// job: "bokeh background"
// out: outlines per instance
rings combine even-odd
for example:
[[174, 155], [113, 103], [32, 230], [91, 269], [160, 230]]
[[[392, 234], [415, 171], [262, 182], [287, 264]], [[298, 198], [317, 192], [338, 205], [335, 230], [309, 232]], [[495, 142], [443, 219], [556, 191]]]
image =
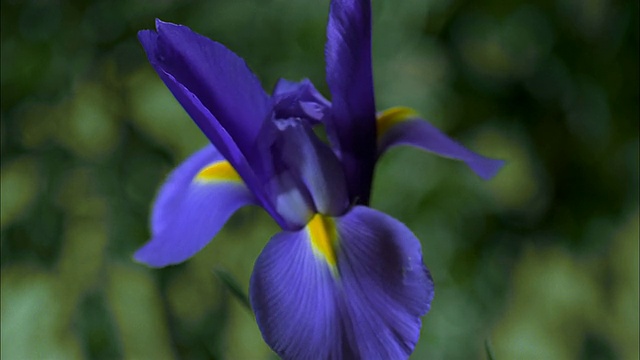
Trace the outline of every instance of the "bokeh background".
[[[606, 0], [476, 1], [452, 0], [373, 0], [374, 72], [378, 109], [399, 105], [413, 106], [430, 121], [474, 150], [509, 161], [497, 178], [485, 183], [461, 164], [408, 148], [396, 149], [385, 156], [377, 168], [372, 205], [406, 223], [422, 241], [425, 261], [436, 281], [436, 296], [412, 359], [485, 359], [485, 340], [490, 341], [496, 359], [638, 359], [639, 214], [638, 127], [638, 2]], [[328, 0], [132, 0], [1, 0], [1, 359], [276, 359], [262, 340], [253, 318], [212, 270], [225, 269], [246, 290], [254, 261], [267, 239], [279, 229], [259, 208], [241, 209], [207, 248], [185, 264], [154, 270], [132, 261], [131, 254], [149, 238], [148, 217], [156, 191], [170, 170], [207, 141], [154, 73], [136, 39], [136, 31], [154, 27], [154, 17], [182, 24], [223, 43], [245, 59], [269, 91], [280, 76], [295, 80], [308, 76], [327, 97], [323, 53]]]

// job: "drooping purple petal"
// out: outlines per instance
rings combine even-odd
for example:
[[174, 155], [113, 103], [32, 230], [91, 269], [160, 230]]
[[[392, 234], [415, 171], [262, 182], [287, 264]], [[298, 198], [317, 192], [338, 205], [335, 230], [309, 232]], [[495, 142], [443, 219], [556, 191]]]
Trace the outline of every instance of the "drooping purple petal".
[[312, 125], [325, 122], [329, 114], [331, 105], [314, 86], [309, 79], [304, 79], [299, 82], [294, 82], [284, 79], [280, 79], [277, 83], [273, 91], [274, 111], [274, 118], [282, 119], [291, 118], [299, 118], [308, 120]]
[[326, 251], [318, 251], [318, 241], [309, 227], [297, 232], [282, 232], [271, 239], [256, 261], [250, 285], [250, 298], [262, 335], [269, 346], [284, 359], [406, 359], [411, 354], [419, 337], [422, 316], [429, 310], [434, 288], [430, 275], [423, 263], [420, 243], [404, 225], [389, 216], [366, 207], [357, 206], [342, 217], [333, 220], [326, 230], [329, 234], [335, 230], [336, 238], [334, 249], [336, 259], [334, 268], [331, 256], [326, 256]]
[[482, 178], [486, 180], [494, 176], [506, 162], [499, 160], [486, 157], [473, 152], [449, 137], [438, 129], [425, 120], [414, 118], [401, 121], [395, 124], [380, 135], [378, 147], [380, 155], [393, 146], [404, 145], [410, 145], [445, 157], [463, 161], [477, 174]]
[[423, 263], [420, 242], [406, 226], [390, 216], [367, 207], [359, 206], [354, 208], [345, 216], [336, 221], [341, 244], [338, 262], [347, 313], [349, 317], [351, 328], [347, 329], [363, 358], [398, 359], [407, 358], [413, 350], [418, 340], [421, 326], [421, 317], [428, 312], [434, 293], [434, 286], [429, 272]]
[[264, 339], [271, 348], [285, 360], [292, 359], [322, 359], [339, 358], [332, 347], [341, 341], [343, 333], [338, 304], [336, 300], [337, 290], [328, 268], [314, 257], [306, 229], [295, 232], [281, 232], [270, 240], [255, 263], [250, 286], [250, 301]]
[[234, 176], [232, 172], [220, 172], [220, 178], [212, 178], [202, 171], [212, 164], [224, 165], [224, 159], [213, 146], [208, 146], [190, 157], [174, 170], [160, 190], [153, 208], [151, 221], [152, 239], [134, 254], [135, 259], [150, 266], [159, 267], [184, 261], [199, 251], [213, 238], [232, 214], [242, 206], [256, 203], [255, 198], [238, 177]]
[[327, 41], [325, 51], [327, 80], [332, 96], [332, 116], [327, 125], [327, 133], [341, 158], [347, 179], [350, 198], [363, 204], [368, 204], [376, 154], [375, 106], [371, 54], [371, 8], [369, 0], [332, 0], [331, 4], [327, 29]]
[[[139, 31], [138, 36], [151, 64], [172, 93], [203, 132], [240, 175], [265, 209], [284, 229], [290, 226], [275, 210], [274, 205], [267, 200], [269, 198], [262, 187], [262, 182], [248, 162], [246, 153], [253, 149], [254, 143], [245, 144], [246, 149], [240, 147], [242, 143], [247, 143], [248, 138], [241, 134], [234, 137], [212, 112], [214, 111], [224, 117], [227, 122], [233, 122], [236, 118], [226, 112], [239, 110], [239, 123], [230, 127], [239, 132], [247, 130], [249, 134], [265, 127], [267, 123], [262, 121], [265, 116], [263, 112], [264, 102], [262, 90], [252, 85], [245, 86], [247, 101], [256, 100], [256, 110], [250, 110], [254, 105], [240, 104], [235, 97], [227, 95], [222, 96], [215, 101], [211, 99], [213, 95], [205, 93], [213, 87], [222, 86], [218, 91], [211, 90], [215, 94], [222, 92], [227, 81], [232, 82], [235, 75], [239, 81], [247, 81], [247, 85], [256, 81], [242, 60], [221, 45], [192, 32], [188, 28], [158, 21], [158, 28], [161, 34], [149, 30]], [[182, 81], [186, 81], [193, 89], [204, 93], [203, 98], [208, 100], [213, 106], [224, 101], [230, 102], [221, 108], [226, 111], [213, 110], [204, 104], [199, 95], [192, 92]], [[174, 38], [185, 37], [186, 50], [180, 50], [181, 44]], [[240, 83], [238, 90], [231, 90], [230, 94], [242, 92], [243, 87]], [[257, 116], [253, 128], [250, 123], [250, 116]], [[189, 44], [196, 49], [191, 53], [185, 54], [189, 48]], [[211, 66], [212, 74], [205, 70], [206, 65]], [[193, 79], [197, 74], [202, 75], [203, 79]], [[200, 57], [219, 56], [207, 60]], [[229, 66], [229, 72], [225, 72], [225, 66]], [[174, 74], [182, 76], [180, 81]], [[222, 74], [219, 78], [215, 77], [216, 73]], [[221, 78], [224, 82], [215, 82]], [[201, 48], [192, 44], [200, 44]]]

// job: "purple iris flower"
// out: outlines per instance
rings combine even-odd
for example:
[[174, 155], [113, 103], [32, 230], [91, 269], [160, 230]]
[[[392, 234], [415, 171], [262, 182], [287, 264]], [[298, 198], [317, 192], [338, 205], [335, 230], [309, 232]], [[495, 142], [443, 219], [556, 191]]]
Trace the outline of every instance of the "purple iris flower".
[[[212, 143], [189, 158], [174, 171], [160, 190], [152, 212], [152, 239], [134, 255], [136, 260], [157, 267], [182, 262], [203, 248], [237, 209], [250, 204], [262, 206], [284, 230], [269, 241], [256, 261], [250, 284], [250, 300], [258, 325], [267, 344], [284, 359], [402, 359], [411, 355], [419, 336], [422, 316], [429, 310], [434, 291], [431, 275], [423, 263], [420, 242], [405, 225], [385, 214], [367, 207], [376, 159], [388, 148], [402, 144], [410, 144], [441, 155], [464, 161], [483, 178], [491, 177], [503, 163], [470, 152], [404, 107], [375, 113], [371, 64], [371, 33], [370, 2], [363, 0], [332, 0], [327, 32], [327, 78], [333, 101], [329, 103], [307, 79], [300, 82], [279, 81], [269, 97], [243, 60], [222, 45], [195, 33], [183, 26], [157, 21], [157, 31], [140, 31], [139, 38], [152, 65], [173, 94]], [[325, 126], [332, 147], [317, 138], [311, 127], [320, 124]]]

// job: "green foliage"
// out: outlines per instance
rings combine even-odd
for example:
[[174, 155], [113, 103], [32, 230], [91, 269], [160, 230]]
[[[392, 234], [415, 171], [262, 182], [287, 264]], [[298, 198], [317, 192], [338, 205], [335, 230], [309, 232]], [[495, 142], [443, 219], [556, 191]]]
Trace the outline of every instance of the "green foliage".
[[495, 357], [494, 357], [492, 348], [489, 340], [487, 339], [486, 338], [484, 345], [485, 345], [486, 359], [489, 360], [495, 360]]
[[217, 267], [213, 269], [213, 272], [224, 285], [226, 288], [237, 301], [250, 312], [252, 311], [249, 299], [246, 293], [241, 287], [237, 280], [229, 272], [221, 268]]

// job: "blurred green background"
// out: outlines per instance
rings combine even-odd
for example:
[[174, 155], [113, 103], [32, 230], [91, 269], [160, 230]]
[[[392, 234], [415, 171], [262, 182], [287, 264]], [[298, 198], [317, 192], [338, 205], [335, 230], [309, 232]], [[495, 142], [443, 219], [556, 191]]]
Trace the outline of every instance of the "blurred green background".
[[[508, 160], [508, 166], [491, 182], [483, 182], [461, 164], [408, 148], [396, 149], [385, 156], [377, 168], [372, 205], [406, 223], [422, 241], [425, 261], [436, 281], [436, 296], [412, 359], [485, 359], [484, 340], [490, 338], [496, 359], [638, 359], [638, 255], [639, 251], [638, 168], [638, 2], [605, 0], [478, 1], [448, 0], [373, 0], [374, 72], [378, 109], [399, 105], [415, 107], [430, 121], [476, 151]], [[275, 359], [261, 337], [251, 313], [241, 306], [211, 270], [217, 266], [228, 270], [246, 289], [254, 260], [269, 237], [279, 229], [259, 208], [241, 209], [207, 248], [185, 264], [154, 270], [133, 262], [131, 254], [149, 238], [148, 217], [155, 193], [170, 170], [207, 142], [152, 70], [136, 37], [136, 31], [154, 27], [154, 18], [188, 25], [196, 31], [221, 42], [246, 59], [269, 91], [280, 76], [295, 80], [308, 76], [326, 96], [323, 50], [329, 0], [193, 0], [123, 1], [2, 0], [1, 9], [1, 359], [172, 359]]]

